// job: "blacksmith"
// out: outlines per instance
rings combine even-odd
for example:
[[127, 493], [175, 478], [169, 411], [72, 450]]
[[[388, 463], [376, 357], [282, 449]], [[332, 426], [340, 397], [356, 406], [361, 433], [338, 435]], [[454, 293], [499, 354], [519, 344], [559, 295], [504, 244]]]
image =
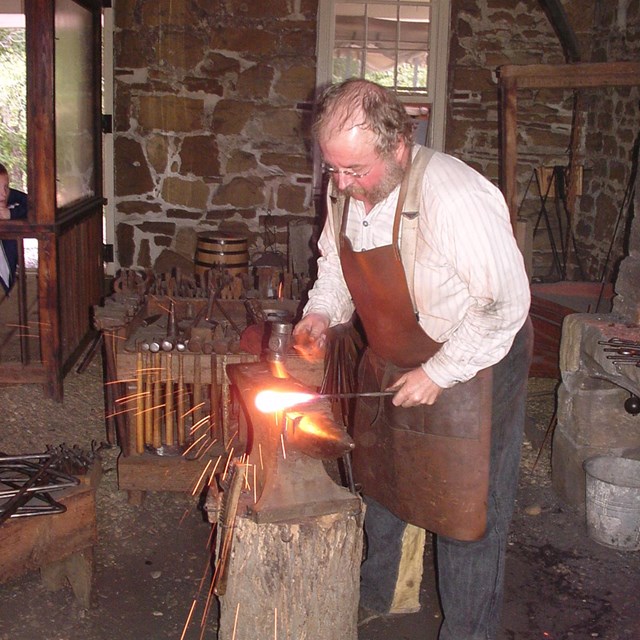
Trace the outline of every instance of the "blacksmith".
[[528, 313], [531, 294], [522, 258], [513, 235], [508, 210], [499, 190], [469, 166], [450, 156], [413, 144], [413, 122], [393, 93], [371, 82], [354, 79], [328, 88], [318, 101], [314, 131], [330, 181], [327, 218], [319, 243], [318, 277], [294, 334], [298, 340], [322, 346], [328, 327], [350, 321], [355, 309], [367, 334], [368, 349], [358, 371], [361, 390], [398, 389], [392, 398], [360, 400], [356, 411], [354, 469], [367, 503], [365, 526], [369, 551], [361, 573], [361, 607], [382, 614], [411, 612], [418, 609], [425, 529], [436, 534], [438, 586], [444, 615], [439, 640], [484, 640], [496, 638], [502, 605], [505, 550], [517, 484], [532, 336]]

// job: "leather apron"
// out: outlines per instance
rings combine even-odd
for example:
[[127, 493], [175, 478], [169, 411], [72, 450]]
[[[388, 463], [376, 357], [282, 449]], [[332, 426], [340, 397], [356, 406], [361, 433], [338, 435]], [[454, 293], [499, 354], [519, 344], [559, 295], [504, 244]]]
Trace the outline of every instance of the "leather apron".
[[[474, 540], [484, 536], [489, 478], [492, 382], [491, 368], [480, 372], [471, 380], [443, 390], [435, 404], [409, 408], [395, 407], [389, 398], [358, 398], [355, 411], [353, 464], [355, 480], [362, 485], [363, 493], [373, 498], [403, 520], [436, 533], [461, 540]], [[345, 201], [341, 224], [339, 252], [344, 277], [365, 330], [369, 347], [360, 368], [359, 386], [362, 391], [382, 390], [405, 372], [418, 366], [436, 353], [440, 346], [426, 334], [417, 321], [398, 249], [398, 233], [408, 181], [408, 171], [401, 187], [395, 217], [392, 244], [356, 253], [345, 233], [350, 199]]]

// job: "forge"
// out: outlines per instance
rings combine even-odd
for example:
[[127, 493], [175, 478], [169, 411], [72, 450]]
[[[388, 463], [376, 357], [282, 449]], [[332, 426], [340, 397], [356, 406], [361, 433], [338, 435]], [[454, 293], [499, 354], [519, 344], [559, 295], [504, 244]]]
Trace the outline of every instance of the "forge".
[[338, 484], [327, 472], [325, 462], [347, 455], [354, 446], [345, 428], [334, 420], [330, 401], [319, 397], [310, 403], [265, 413], [256, 407], [256, 394], [265, 389], [311, 393], [315, 391], [292, 377], [274, 377], [272, 363], [261, 361], [228, 365], [227, 371], [238, 416], [238, 434], [233, 461], [221, 482], [223, 491], [216, 497], [212, 492], [207, 499], [208, 520], [217, 523], [216, 562], [213, 583], [220, 605], [219, 640], [252, 640], [256, 638], [350, 640], [357, 639], [357, 615], [359, 596], [359, 572], [362, 555], [364, 507], [359, 496]]

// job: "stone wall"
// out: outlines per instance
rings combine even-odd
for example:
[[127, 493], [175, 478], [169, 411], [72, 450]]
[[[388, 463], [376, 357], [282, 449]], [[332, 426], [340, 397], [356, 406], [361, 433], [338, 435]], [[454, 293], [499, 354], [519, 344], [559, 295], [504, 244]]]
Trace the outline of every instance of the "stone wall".
[[[575, 277], [584, 279], [614, 281], [621, 258], [629, 251], [630, 203], [629, 197], [634, 163], [637, 168], [637, 147], [640, 142], [640, 86], [585, 91], [585, 107], [586, 133], [584, 142], [585, 174], [584, 196], [579, 201], [576, 230], [578, 260], [574, 267]], [[617, 3], [597, 3], [597, 13], [595, 17], [590, 61], [640, 61], [640, 3], [624, 0]]]
[[198, 231], [221, 230], [246, 233], [252, 254], [265, 249], [266, 228], [276, 234], [268, 240], [271, 249], [285, 252], [287, 223], [293, 218], [314, 218], [307, 122], [315, 83], [316, 0], [263, 0], [259, 2], [234, 2], [230, 0], [118, 0], [115, 12], [115, 167], [117, 259], [121, 266], [152, 267], [164, 248], [192, 259]]
[[[538, 167], [568, 166], [575, 93], [569, 90], [521, 90], [518, 94], [518, 189], [521, 218], [528, 220], [532, 230], [537, 229], [533, 239], [533, 275], [535, 280], [552, 281], [560, 278], [559, 270], [554, 265], [551, 241], [555, 243], [561, 262], [566, 264], [567, 279], [597, 281], [604, 275], [609, 282], [624, 251], [622, 230], [612, 239], [623, 196], [631, 171], [631, 151], [640, 128], [639, 89], [612, 88], [581, 92], [582, 108], [578, 111], [586, 123], [578, 153], [584, 168], [583, 195], [579, 198], [577, 214], [572, 224], [577, 243], [562, 253], [559, 219], [566, 229], [567, 217], [560, 200], [547, 198], [544, 209], [534, 170]], [[498, 111], [495, 69], [504, 64], [558, 64], [566, 61], [558, 39], [537, 1], [454, 0], [449, 88], [450, 106], [447, 135], [447, 150], [467, 161], [497, 183], [498, 174]], [[564, 0], [563, 5], [577, 40], [583, 62], [638, 60], [640, 51], [640, 20], [638, 2], [607, 3]], [[607, 270], [604, 265], [611, 245], [612, 249]]]
[[[274, 227], [276, 251], [286, 252], [287, 226], [292, 221], [320, 222], [320, 214], [314, 205], [308, 126], [315, 80], [316, 17], [318, 0], [118, 0], [115, 11], [116, 191], [117, 259], [121, 266], [153, 266], [164, 249], [189, 257], [194, 251], [196, 232], [224, 228], [248, 234], [252, 258], [271, 242], [266, 226]], [[561, 45], [537, 0], [452, 0], [446, 150], [471, 164], [497, 184], [499, 163], [497, 69], [502, 64], [564, 63]], [[604, 262], [620, 193], [631, 166], [626, 163], [638, 116], [636, 93], [611, 89], [588, 96], [589, 128], [585, 135], [585, 186], [575, 227], [581, 254], [590, 257], [586, 275], [593, 276]], [[532, 174], [535, 166], [567, 165], [573, 110], [572, 91], [523, 91], [519, 96], [519, 157], [518, 178], [521, 215], [534, 226], [540, 211], [540, 197]], [[607, 8], [595, 0], [567, 0], [563, 3], [583, 51], [583, 60], [637, 59], [637, 3], [629, 2], [626, 15]], [[553, 280], [548, 235], [543, 226], [534, 239], [534, 277]]]

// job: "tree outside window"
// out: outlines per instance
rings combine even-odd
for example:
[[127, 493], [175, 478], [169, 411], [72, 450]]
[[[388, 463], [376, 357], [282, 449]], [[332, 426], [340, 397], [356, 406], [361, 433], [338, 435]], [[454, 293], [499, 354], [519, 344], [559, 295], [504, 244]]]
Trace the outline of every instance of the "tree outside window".
[[15, 188], [25, 191], [27, 186], [26, 173], [27, 166], [26, 145], [26, 65], [25, 30], [21, 28], [0, 28], [0, 161], [8, 166], [11, 176], [11, 183]]

